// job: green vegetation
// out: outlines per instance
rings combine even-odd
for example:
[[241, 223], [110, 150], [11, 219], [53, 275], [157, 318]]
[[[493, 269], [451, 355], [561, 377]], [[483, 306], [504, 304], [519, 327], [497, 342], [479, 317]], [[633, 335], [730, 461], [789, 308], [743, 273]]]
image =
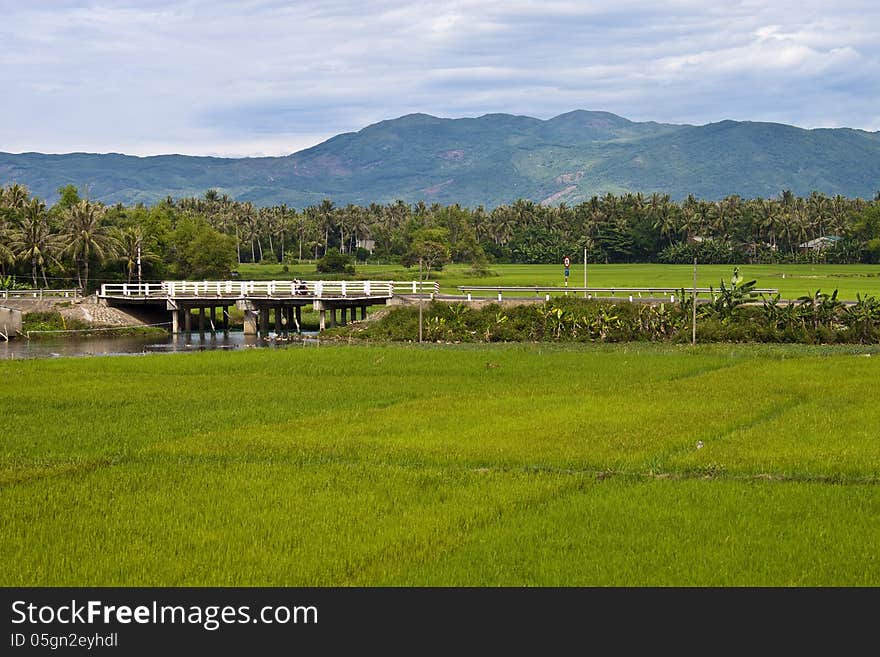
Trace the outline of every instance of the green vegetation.
[[[693, 303], [689, 297], [679, 295], [677, 301], [650, 304], [588, 300], [577, 297], [563, 297], [540, 303], [508, 305], [493, 303], [477, 308], [465, 303], [432, 302], [422, 309], [411, 306], [396, 307], [375, 322], [330, 330], [328, 335], [375, 340], [413, 342], [421, 334], [425, 340], [433, 342], [615, 342], [648, 341], [691, 342], [693, 338]], [[803, 297], [793, 304], [782, 304], [777, 294], [757, 304], [752, 281], [725, 286], [723, 282], [715, 298], [696, 307], [696, 339], [700, 342], [747, 342], [823, 344], [874, 344], [880, 342], [880, 300], [873, 297], [860, 298], [854, 305], [846, 306], [833, 295], [820, 293]], [[422, 332], [418, 328], [422, 315]]]
[[[577, 267], [584, 253], [589, 264], [663, 263], [668, 265], [717, 264], [750, 266], [880, 264], [880, 201], [825, 196], [816, 192], [803, 199], [786, 190], [776, 198], [743, 199], [733, 195], [715, 203], [690, 197], [678, 204], [666, 194], [593, 197], [574, 206], [544, 206], [521, 200], [492, 209], [403, 203], [337, 206], [328, 199], [299, 211], [284, 205], [258, 208], [210, 189], [200, 198], [167, 199], [152, 208], [103, 205], [78, 198], [75, 189], [63, 188], [61, 200], [49, 209], [20, 184], [0, 189], [0, 276], [28, 278], [34, 287], [73, 285], [89, 290], [101, 282], [226, 278], [259, 264], [276, 267], [284, 278], [307, 260], [316, 264], [300, 275], [363, 276], [360, 267], [385, 264], [410, 272], [418, 264], [424, 277], [456, 264], [462, 278], [488, 278], [499, 264], [558, 264], [568, 255]], [[520, 284], [542, 284], [533, 278]]]
[[106, 326], [96, 327], [77, 319], [66, 319], [61, 313], [53, 311], [46, 312], [34, 312], [24, 313], [22, 319], [22, 334], [26, 335], [28, 339], [55, 339], [68, 332], [75, 332], [78, 337], [87, 337], [91, 335], [100, 335], [105, 337], [116, 336], [141, 335], [168, 335], [162, 328], [147, 326], [124, 326], [114, 327]]
[[350, 255], [341, 253], [336, 249], [329, 249], [327, 253], [317, 262], [316, 271], [321, 274], [328, 273], [335, 274], [339, 273], [346, 274], [355, 274], [355, 269], [353, 259]]
[[4, 437], [0, 459], [2, 585], [280, 585], [442, 585], [877, 586], [880, 582], [880, 525], [880, 456], [876, 436], [880, 410], [869, 393], [880, 373], [877, 347], [607, 345], [573, 345], [293, 347], [281, 350], [0, 363], [4, 392]]

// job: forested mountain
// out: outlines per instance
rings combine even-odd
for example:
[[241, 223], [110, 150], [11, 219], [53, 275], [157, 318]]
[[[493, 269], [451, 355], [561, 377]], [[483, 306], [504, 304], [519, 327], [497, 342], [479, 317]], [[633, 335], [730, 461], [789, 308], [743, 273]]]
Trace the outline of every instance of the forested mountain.
[[494, 113], [476, 118], [445, 119], [417, 113], [371, 125], [357, 132], [341, 134], [311, 148], [283, 157], [251, 158], [220, 158], [168, 155], [149, 157], [79, 153], [58, 155], [0, 153], [0, 185], [23, 184], [36, 196], [53, 203], [60, 187], [72, 184], [98, 202], [149, 205], [167, 197], [199, 196], [209, 188], [261, 207], [283, 204], [301, 209], [331, 197], [336, 204], [369, 204], [402, 201], [493, 207], [523, 199], [546, 204], [575, 204], [606, 193], [663, 193], [681, 201], [689, 195], [716, 201], [733, 194], [746, 198], [773, 197], [786, 190], [805, 197], [812, 192], [856, 198], [872, 198], [880, 187], [880, 133], [841, 128], [807, 130], [782, 124], [726, 121], [699, 126], [633, 122], [610, 113], [577, 110], [548, 120]]

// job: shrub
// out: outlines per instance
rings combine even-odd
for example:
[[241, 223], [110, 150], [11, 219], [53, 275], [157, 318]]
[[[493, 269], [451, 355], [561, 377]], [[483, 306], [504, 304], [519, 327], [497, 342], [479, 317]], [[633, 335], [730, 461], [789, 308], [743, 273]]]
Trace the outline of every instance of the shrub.
[[336, 273], [355, 274], [355, 268], [350, 255], [341, 253], [336, 249], [329, 249], [325, 255], [317, 263], [317, 273]]

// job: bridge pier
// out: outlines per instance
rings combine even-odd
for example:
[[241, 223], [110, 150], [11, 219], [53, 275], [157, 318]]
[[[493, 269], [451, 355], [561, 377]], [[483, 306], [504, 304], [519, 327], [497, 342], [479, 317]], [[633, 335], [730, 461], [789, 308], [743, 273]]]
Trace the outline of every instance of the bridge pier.
[[283, 306], [274, 306], [274, 328], [276, 335], [280, 335], [282, 331], [282, 318]]
[[322, 331], [326, 329], [326, 310], [322, 307], [319, 311], [319, 330]]
[[192, 318], [191, 309], [187, 308], [183, 309], [184, 315], [184, 332], [187, 334], [191, 334], [192, 330]]
[[205, 308], [200, 306], [199, 311], [198, 322], [198, 326], [199, 334], [203, 335], [205, 331]]
[[243, 331], [245, 335], [257, 335], [257, 323], [258, 319], [257, 312], [252, 309], [244, 309]]
[[361, 306], [361, 320], [365, 320], [367, 315], [367, 307], [365, 306]]

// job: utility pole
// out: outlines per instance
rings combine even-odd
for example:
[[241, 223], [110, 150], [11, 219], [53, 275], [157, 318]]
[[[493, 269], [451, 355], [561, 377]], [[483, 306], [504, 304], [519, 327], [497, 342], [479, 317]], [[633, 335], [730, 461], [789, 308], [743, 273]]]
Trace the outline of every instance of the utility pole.
[[138, 278], [138, 282], [139, 290], [142, 283], [142, 279], [141, 256], [141, 250], [140, 241], [138, 241], [137, 246], [137, 258]]
[[419, 264], [419, 297], [418, 301], [419, 307], [419, 343], [423, 343], [423, 317], [422, 296], [423, 286], [422, 282], [423, 276], [422, 269], [423, 263], [420, 257]]
[[693, 279], [692, 308], [692, 345], [696, 345], [696, 306], [697, 284], [697, 257], [694, 258]]

